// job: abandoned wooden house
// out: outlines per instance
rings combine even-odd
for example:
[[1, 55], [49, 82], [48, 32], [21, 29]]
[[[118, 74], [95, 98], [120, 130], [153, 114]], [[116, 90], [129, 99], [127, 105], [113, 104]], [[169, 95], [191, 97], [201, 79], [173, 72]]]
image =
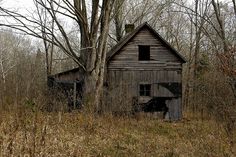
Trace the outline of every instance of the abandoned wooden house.
[[[168, 118], [171, 120], [177, 120], [182, 118], [182, 65], [186, 62], [184, 58], [148, 24], [145, 23], [132, 30], [133, 25], [125, 26], [129, 31], [123, 39], [107, 53], [106, 73], [104, 90], [106, 94], [105, 103], [100, 107], [106, 111], [124, 111], [129, 112], [142, 110], [147, 112], [150, 111], [159, 111], [168, 112]], [[66, 82], [76, 86], [76, 82], [81, 82], [83, 77], [81, 75], [80, 69], [76, 68], [65, 72], [54, 75], [51, 77], [54, 82]]]

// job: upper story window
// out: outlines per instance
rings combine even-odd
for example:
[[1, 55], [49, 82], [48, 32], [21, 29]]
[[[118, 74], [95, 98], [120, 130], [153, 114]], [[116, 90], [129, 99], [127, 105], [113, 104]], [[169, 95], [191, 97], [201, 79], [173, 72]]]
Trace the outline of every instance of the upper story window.
[[151, 96], [151, 84], [140, 84], [140, 88], [139, 86], [140, 89], [139, 90], [140, 96]]
[[139, 45], [139, 60], [142, 61], [150, 60], [150, 46], [144, 45]]

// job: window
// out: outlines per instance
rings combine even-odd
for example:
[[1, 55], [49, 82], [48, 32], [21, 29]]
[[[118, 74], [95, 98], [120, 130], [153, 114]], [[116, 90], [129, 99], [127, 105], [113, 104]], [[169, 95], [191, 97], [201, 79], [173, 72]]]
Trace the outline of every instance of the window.
[[141, 61], [150, 60], [150, 46], [139, 45], [139, 60]]
[[139, 93], [140, 91], [140, 96], [151, 96], [151, 85], [149, 84], [140, 84], [140, 88]]

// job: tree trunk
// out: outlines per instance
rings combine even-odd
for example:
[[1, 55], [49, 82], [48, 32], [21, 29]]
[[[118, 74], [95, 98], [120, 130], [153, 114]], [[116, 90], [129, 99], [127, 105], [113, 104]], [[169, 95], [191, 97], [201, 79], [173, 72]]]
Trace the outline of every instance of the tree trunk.
[[215, 2], [215, 0], [212, 0], [213, 9], [214, 9], [216, 17], [219, 27], [220, 37], [222, 41], [223, 45], [224, 52], [227, 53], [229, 49], [228, 46], [228, 42], [226, 38], [224, 26], [224, 22], [222, 17], [221, 14], [220, 8], [218, 3]]
[[124, 6], [123, 7], [124, 3], [124, 0], [119, 0], [115, 2], [114, 8], [113, 12], [114, 16], [115, 29], [116, 33], [115, 31], [116, 39], [118, 41], [120, 41], [123, 36], [122, 29], [123, 18], [124, 14], [123, 16]]
[[6, 78], [4, 72], [5, 74], [3, 62], [3, 58], [1, 55], [1, 61], [0, 59], [1, 63], [0, 61], [1, 73], [1, 82], [0, 82], [2, 85], [1, 96], [1, 100], [3, 106], [4, 103], [6, 89]]
[[[83, 105], [85, 105], [85, 109], [91, 112], [97, 111], [99, 110], [100, 100], [102, 92], [103, 85], [105, 64], [107, 48], [107, 41], [109, 29], [110, 17], [111, 12], [113, 7], [114, 1], [104, 0], [102, 6], [100, 21], [100, 35], [97, 39], [98, 27], [98, 9], [99, 5], [98, 1], [93, 1], [92, 8], [93, 8], [92, 13], [92, 21], [91, 19], [92, 24], [89, 30], [88, 22], [83, 22], [83, 24], [80, 24], [81, 35], [82, 61], [85, 65], [86, 69], [84, 76], [83, 99]], [[81, 11], [83, 11], [83, 7], [82, 8], [76, 3], [76, 8]], [[84, 16], [85, 17], [88, 15], [84, 14]], [[82, 1], [82, 7], [83, 3]]]
[[96, 89], [96, 82], [97, 78], [95, 74], [87, 72], [84, 74], [84, 78], [83, 93], [83, 104], [86, 111], [90, 112], [94, 112], [95, 110], [94, 106], [94, 102], [96, 97], [94, 93], [95, 93]]
[[235, 0], [232, 0], [233, 4], [235, 17], [236, 17], [236, 4]]

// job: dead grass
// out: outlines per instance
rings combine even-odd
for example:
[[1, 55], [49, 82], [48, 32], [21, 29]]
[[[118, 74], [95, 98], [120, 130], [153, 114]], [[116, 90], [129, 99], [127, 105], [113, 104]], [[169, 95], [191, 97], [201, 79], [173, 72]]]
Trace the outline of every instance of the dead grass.
[[97, 116], [87, 115], [79, 113], [51, 113], [33, 112], [25, 111], [5, 112], [1, 110], [0, 123], [0, 156], [76, 156], [160, 156], [164, 157], [181, 156], [208, 156], [212, 157], [231, 156], [235, 156], [230, 148], [225, 134], [222, 128], [212, 121], [206, 120], [202, 121], [185, 119], [180, 122], [173, 123], [147, 118], [114, 117], [110, 115]]

